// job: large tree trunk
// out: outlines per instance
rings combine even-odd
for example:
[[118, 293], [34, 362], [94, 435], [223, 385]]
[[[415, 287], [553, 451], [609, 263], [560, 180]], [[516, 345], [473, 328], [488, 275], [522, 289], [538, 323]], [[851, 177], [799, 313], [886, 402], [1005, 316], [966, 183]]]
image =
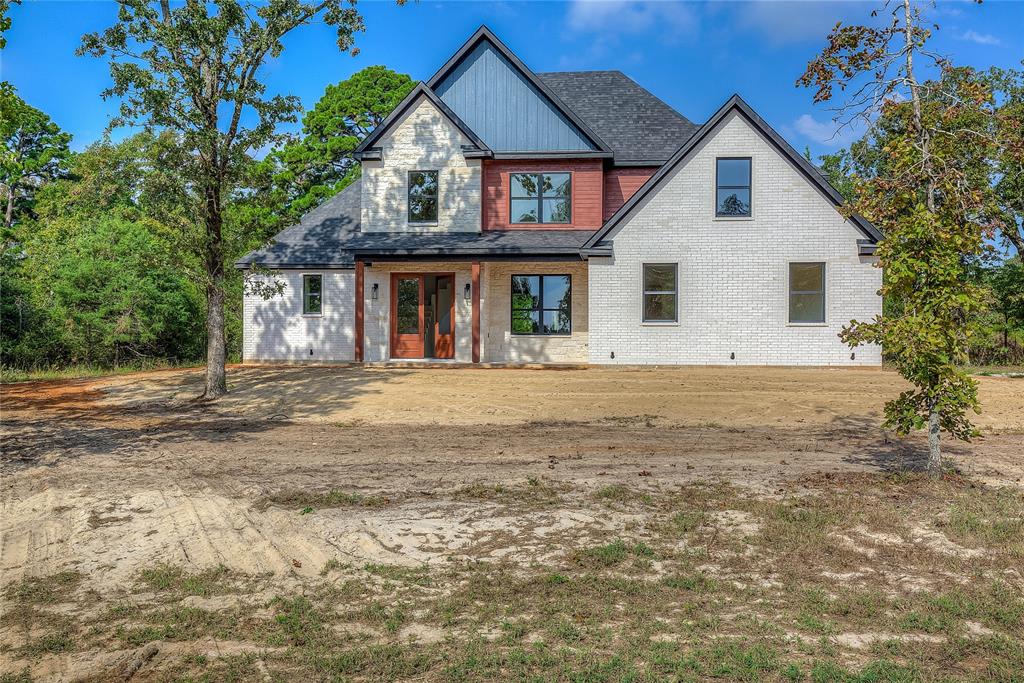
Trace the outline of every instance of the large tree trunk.
[[207, 353], [205, 399], [217, 398], [227, 393], [225, 365], [226, 361], [226, 348], [224, 326], [224, 296], [223, 277], [219, 281], [213, 282], [207, 287]]
[[207, 346], [206, 385], [203, 397], [207, 399], [219, 398], [227, 393], [225, 364], [226, 360], [226, 347], [224, 327], [224, 315], [225, 283], [222, 232], [222, 217], [220, 203], [220, 186], [212, 183], [205, 192], [206, 208], [206, 250], [205, 261], [207, 281]]
[[940, 444], [940, 414], [937, 405], [933, 402], [929, 409], [928, 432], [928, 440], [929, 452], [926, 470], [929, 476], [933, 477], [937, 477], [941, 476], [942, 470], [942, 466]]

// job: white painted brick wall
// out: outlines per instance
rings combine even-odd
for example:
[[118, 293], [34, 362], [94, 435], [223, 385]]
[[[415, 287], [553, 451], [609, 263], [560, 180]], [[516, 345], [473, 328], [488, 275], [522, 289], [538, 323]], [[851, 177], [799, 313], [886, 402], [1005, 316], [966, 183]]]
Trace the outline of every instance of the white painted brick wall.
[[[863, 237], [796, 169], [738, 115], [732, 114], [654, 196], [648, 197], [614, 238], [614, 258], [590, 259], [590, 362], [633, 364], [699, 364], [876, 365], [881, 363], [879, 347], [860, 347], [853, 352], [836, 337], [842, 327], [852, 319], [868, 320], [881, 311], [881, 270], [857, 255], [857, 239]], [[811, 327], [788, 325], [788, 261], [824, 261], [826, 265], [826, 325]], [[641, 323], [641, 264], [645, 262], [677, 262], [679, 266], [679, 325], [647, 327]], [[752, 219], [714, 219], [714, 158], [723, 156], [752, 156]]]
[[[243, 303], [243, 362], [280, 361], [330, 362], [351, 361], [354, 357], [354, 270], [283, 270], [270, 275], [248, 276], [256, 279], [275, 280], [286, 284], [282, 293], [266, 300], [257, 295], [245, 293]], [[323, 274], [322, 315], [302, 315], [302, 278], [303, 274]]]
[[[472, 143], [428, 100], [422, 96], [419, 103], [410, 108], [401, 120], [381, 139], [382, 161], [364, 161], [362, 172], [362, 198], [361, 229], [365, 232], [478, 232], [481, 228], [480, 192], [481, 184], [481, 166], [479, 160], [466, 160], [461, 147]], [[437, 169], [439, 185], [438, 222], [430, 225], [408, 222], [408, 171]]]
[[[482, 359], [488, 362], [586, 363], [588, 358], [588, 304], [587, 297], [588, 283], [587, 266], [585, 262], [554, 263], [550, 262], [515, 263], [489, 262], [483, 264], [482, 281]], [[572, 291], [571, 336], [531, 336], [511, 334], [511, 275], [516, 274], [544, 274], [570, 274]]]

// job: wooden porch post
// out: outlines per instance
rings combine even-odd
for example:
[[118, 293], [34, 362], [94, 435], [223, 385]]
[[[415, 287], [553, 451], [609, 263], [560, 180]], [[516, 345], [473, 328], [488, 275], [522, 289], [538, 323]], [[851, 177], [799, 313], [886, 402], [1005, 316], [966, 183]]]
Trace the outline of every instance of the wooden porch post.
[[473, 262], [472, 265], [471, 285], [472, 289], [472, 363], [480, 363], [480, 262]]
[[355, 362], [363, 362], [364, 335], [364, 271], [365, 265], [363, 261], [357, 260], [355, 264], [355, 307], [354, 358]]

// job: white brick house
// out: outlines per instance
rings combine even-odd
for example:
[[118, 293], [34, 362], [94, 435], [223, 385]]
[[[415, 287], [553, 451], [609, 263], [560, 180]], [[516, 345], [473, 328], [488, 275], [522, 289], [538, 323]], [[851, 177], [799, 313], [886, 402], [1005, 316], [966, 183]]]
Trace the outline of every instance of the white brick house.
[[837, 336], [847, 322], [879, 315], [881, 275], [873, 255], [881, 233], [860, 217], [844, 217], [837, 192], [739, 97], [733, 97], [703, 125], [697, 127], [619, 72], [533, 74], [487, 28], [481, 28], [429, 81], [422, 83], [357, 149], [364, 177], [236, 265], [272, 272], [249, 278], [272, 278], [284, 286], [282, 294], [268, 299], [245, 295], [243, 356], [246, 362], [378, 362], [401, 358], [500, 363], [878, 365], [882, 358], [878, 347], [847, 348]]

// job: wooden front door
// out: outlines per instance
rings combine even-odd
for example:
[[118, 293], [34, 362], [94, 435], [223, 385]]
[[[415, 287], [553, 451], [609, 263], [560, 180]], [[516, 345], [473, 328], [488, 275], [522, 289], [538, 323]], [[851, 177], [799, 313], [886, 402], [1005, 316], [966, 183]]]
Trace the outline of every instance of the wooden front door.
[[412, 275], [392, 274], [391, 285], [391, 357], [396, 358], [422, 358], [424, 354], [424, 281], [421, 274]]
[[[391, 317], [390, 330], [392, 358], [424, 358], [431, 349], [430, 357], [442, 359], [455, 358], [455, 277], [452, 273], [438, 274], [429, 273], [403, 274], [396, 273], [391, 275]], [[429, 344], [426, 336], [430, 335]]]
[[440, 275], [436, 277], [435, 310], [433, 330], [434, 338], [434, 358], [454, 358], [455, 304], [455, 287], [453, 275]]

